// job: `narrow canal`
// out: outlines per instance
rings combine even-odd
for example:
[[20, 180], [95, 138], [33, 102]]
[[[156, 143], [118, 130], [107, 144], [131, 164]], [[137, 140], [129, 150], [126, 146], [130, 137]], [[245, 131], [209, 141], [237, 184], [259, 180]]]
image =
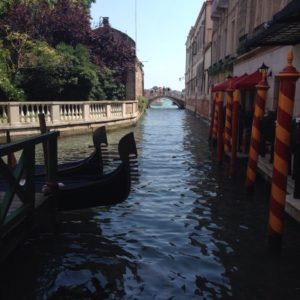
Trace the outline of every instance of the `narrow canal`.
[[[267, 250], [267, 225], [269, 194], [269, 186], [260, 179], [253, 196], [246, 195], [244, 188], [244, 164], [239, 164], [239, 175], [235, 180], [228, 178], [228, 163], [226, 159], [221, 167], [217, 165], [214, 153], [207, 143], [208, 127], [205, 122], [184, 110], [158, 108], [149, 110], [134, 130], [139, 152], [139, 176], [133, 185], [131, 194], [124, 203], [111, 207], [103, 207], [64, 215], [59, 234], [48, 233], [31, 238], [15, 251], [0, 269], [0, 299], [281, 299], [300, 299], [300, 225], [287, 217], [286, 221], [281, 258], [271, 257]], [[65, 158], [80, 151], [80, 156], [89, 150], [90, 136], [65, 138], [68, 149], [61, 150]], [[109, 143], [115, 143], [128, 129], [108, 134]]]

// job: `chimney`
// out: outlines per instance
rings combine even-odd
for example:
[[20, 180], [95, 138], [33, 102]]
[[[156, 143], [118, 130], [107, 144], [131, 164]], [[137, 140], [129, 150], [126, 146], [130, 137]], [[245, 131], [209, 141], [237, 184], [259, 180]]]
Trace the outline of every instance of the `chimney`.
[[109, 26], [109, 17], [103, 17], [102, 22], [102, 27]]

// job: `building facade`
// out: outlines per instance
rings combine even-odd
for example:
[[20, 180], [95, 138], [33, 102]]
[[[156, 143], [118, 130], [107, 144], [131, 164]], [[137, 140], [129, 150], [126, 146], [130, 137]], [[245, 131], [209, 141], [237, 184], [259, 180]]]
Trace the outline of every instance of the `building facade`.
[[211, 41], [212, 21], [210, 16], [211, 14], [211, 6], [212, 0], [204, 1], [204, 3], [195, 24], [191, 29], [187, 38], [186, 45], [186, 59], [185, 82], [185, 90], [186, 108], [198, 114], [208, 117], [209, 113], [209, 105], [210, 93], [208, 73], [207, 70], [211, 63]]
[[[209, 88], [215, 86], [225, 81], [228, 76], [234, 76], [238, 77], [244, 74], [253, 74], [263, 63], [269, 67], [267, 80], [269, 85], [266, 106], [266, 111], [276, 111], [278, 99], [279, 82], [276, 76], [287, 64], [287, 51], [292, 48], [294, 55], [293, 65], [300, 71], [300, 17], [300, 1], [294, 0], [212, 0], [210, 7], [210, 23], [207, 21], [203, 23], [205, 12], [208, 5], [208, 0], [204, 3], [195, 24], [190, 31], [186, 44], [186, 89], [187, 93], [186, 107], [194, 112], [197, 106], [195, 99], [199, 98], [199, 77], [197, 71], [203, 60], [211, 63], [203, 69], [207, 71], [208, 77], [207, 81]], [[193, 52], [194, 43], [201, 24], [208, 26], [204, 31], [211, 36], [205, 38], [211, 41], [209, 50], [205, 53], [211, 58], [206, 57], [204, 52]], [[241, 104], [246, 113], [253, 109], [255, 93], [255, 84], [250, 88], [242, 91]], [[298, 80], [296, 90], [294, 116], [300, 115], [300, 82]], [[205, 93], [210, 96], [210, 108], [212, 104], [211, 93]]]
[[144, 77], [143, 64], [139, 61], [137, 60], [135, 64], [135, 69], [133, 70], [129, 70], [127, 74], [126, 87], [125, 86], [126, 92], [126, 99], [136, 99], [139, 97], [144, 95]]

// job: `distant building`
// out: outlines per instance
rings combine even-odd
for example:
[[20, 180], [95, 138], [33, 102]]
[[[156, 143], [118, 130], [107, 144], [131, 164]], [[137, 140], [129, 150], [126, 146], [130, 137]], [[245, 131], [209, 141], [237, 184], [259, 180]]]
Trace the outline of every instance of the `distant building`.
[[211, 15], [211, 0], [205, 1], [194, 25], [191, 29], [187, 38], [186, 45], [186, 59], [185, 82], [185, 102], [186, 108], [198, 114], [208, 117], [209, 113], [210, 85], [207, 69], [211, 64], [211, 41], [212, 21], [210, 17]]
[[129, 70], [127, 74], [126, 89], [126, 99], [130, 100], [135, 99], [139, 97], [144, 95], [144, 76], [143, 65], [140, 61], [136, 60], [135, 66], [135, 70]]
[[[143, 96], [144, 84], [144, 78], [143, 65], [138, 59], [136, 55], [134, 63], [135, 64], [134, 69], [128, 69], [126, 79], [125, 89], [126, 99], [129, 100], [137, 99], [139, 96]], [[109, 19], [108, 17], [103, 17], [101, 23], [99, 27], [94, 30], [98, 31], [107, 26], [109, 26], [111, 29], [115, 39], [119, 39], [125, 41], [129, 43], [134, 50], [136, 46], [135, 41], [126, 34], [110, 26]]]

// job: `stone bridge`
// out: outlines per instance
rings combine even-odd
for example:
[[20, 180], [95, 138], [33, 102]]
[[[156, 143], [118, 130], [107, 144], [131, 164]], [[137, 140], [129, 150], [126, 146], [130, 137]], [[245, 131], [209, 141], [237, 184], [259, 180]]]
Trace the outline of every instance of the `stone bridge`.
[[163, 99], [163, 98], [171, 100], [173, 103], [177, 105], [179, 109], [184, 109], [185, 107], [185, 102], [183, 97], [180, 96], [182, 95], [174, 95], [171, 93], [167, 93], [163, 94], [158, 94], [160, 95], [155, 94], [149, 95], [148, 100], [148, 107], [150, 106], [152, 102], [159, 99]]

